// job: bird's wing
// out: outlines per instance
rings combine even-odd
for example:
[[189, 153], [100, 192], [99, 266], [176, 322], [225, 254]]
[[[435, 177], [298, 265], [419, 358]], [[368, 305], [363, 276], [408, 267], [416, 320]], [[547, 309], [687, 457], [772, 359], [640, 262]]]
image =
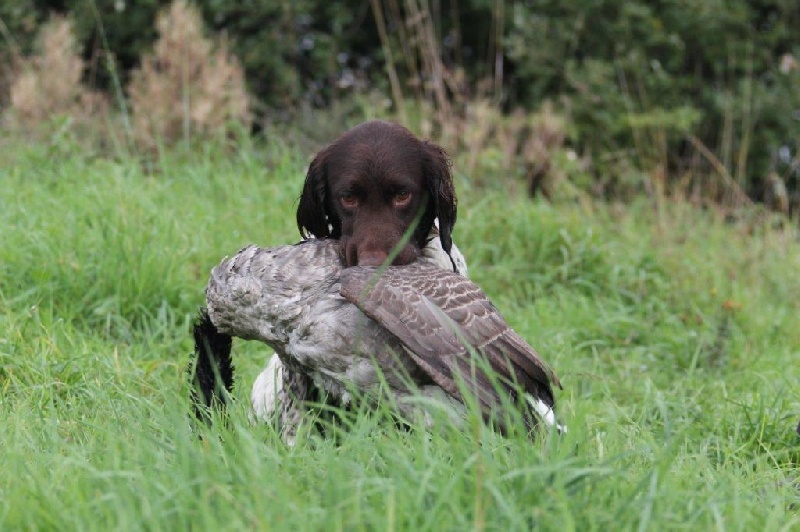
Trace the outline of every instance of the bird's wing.
[[[464, 277], [422, 262], [407, 266], [387, 268], [383, 271], [372, 268], [350, 268], [342, 271], [340, 294], [392, 333], [405, 345], [408, 353], [433, 381], [454, 397], [460, 399], [459, 378], [474, 395], [485, 413], [493, 412], [502, 402], [499, 390], [503, 390], [513, 401], [517, 386], [550, 408], [554, 405], [551, 383], [561, 386], [556, 377], [531, 347], [510, 328], [494, 306], [477, 286]], [[497, 377], [494, 383], [491, 373]]]

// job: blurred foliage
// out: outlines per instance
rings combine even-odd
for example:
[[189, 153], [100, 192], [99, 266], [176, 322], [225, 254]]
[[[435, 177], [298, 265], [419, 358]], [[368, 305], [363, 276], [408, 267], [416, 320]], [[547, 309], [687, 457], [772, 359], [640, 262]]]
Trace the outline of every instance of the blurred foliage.
[[[800, 82], [797, 65], [781, 67], [782, 58], [800, 58], [800, 4], [790, 0], [739, 0], [707, 2], [672, 0], [653, 2], [564, 0], [515, 3], [506, 40], [506, 52], [514, 66], [510, 98], [523, 102], [535, 101], [545, 95], [563, 96], [577, 123], [581, 144], [602, 152], [632, 145], [632, 130], [659, 128], [665, 132], [673, 154], [680, 156], [683, 139], [689, 131], [712, 149], [731, 172], [760, 178], [767, 174], [781, 145], [789, 145], [796, 154], [800, 128]], [[737, 169], [740, 156], [749, 167]]]
[[[270, 121], [291, 116], [291, 109], [326, 106], [349, 96], [359, 96], [376, 89], [389, 94], [385, 54], [391, 53], [406, 96], [419, 97], [419, 88], [438, 80], [415, 78], [407, 58], [416, 8], [425, 11], [433, 22], [437, 52], [447, 73], [458, 72], [460, 81], [447, 89], [465, 98], [488, 95], [508, 112], [518, 107], [534, 111], [546, 100], [556, 101], [572, 123], [567, 143], [580, 152], [592, 155], [597, 175], [618, 172], [614, 162], [624, 158], [642, 168], [662, 165], [673, 176], [724, 168], [734, 181], [756, 199], [762, 194], [764, 177], [775, 172], [792, 191], [800, 190], [800, 89], [800, 4], [795, 0], [656, 0], [548, 0], [505, 2], [496, 0], [380, 1], [389, 41], [381, 41], [370, 2], [306, 0], [198, 0], [208, 28], [226, 34], [244, 67], [249, 88], [261, 105], [258, 113]], [[51, 11], [73, 13], [78, 39], [83, 43], [91, 80], [102, 89], [123, 86], [142, 54], [149, 51], [155, 38], [155, 14], [169, 3], [157, 0], [24, 0], [0, 4], [4, 38], [0, 39], [0, 55], [13, 55], [14, 49], [29, 51], [35, 29]], [[698, 157], [687, 140], [690, 136], [700, 141], [718, 161]]]

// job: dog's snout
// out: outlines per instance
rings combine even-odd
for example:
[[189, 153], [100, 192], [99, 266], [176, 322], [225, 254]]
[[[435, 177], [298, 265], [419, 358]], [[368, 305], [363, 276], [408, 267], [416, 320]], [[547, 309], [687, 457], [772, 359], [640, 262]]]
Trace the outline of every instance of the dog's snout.
[[395, 246], [388, 242], [379, 242], [371, 240], [367, 241], [355, 238], [342, 238], [343, 254], [347, 267], [356, 266], [364, 266], [375, 267], [384, 265], [391, 259], [391, 265], [403, 265], [408, 264], [416, 260], [418, 254], [414, 246], [410, 244], [405, 245], [399, 252], [395, 252]]
[[382, 251], [374, 250], [366, 251], [359, 253], [357, 251], [357, 266], [380, 266], [385, 263], [388, 257], [388, 254]]

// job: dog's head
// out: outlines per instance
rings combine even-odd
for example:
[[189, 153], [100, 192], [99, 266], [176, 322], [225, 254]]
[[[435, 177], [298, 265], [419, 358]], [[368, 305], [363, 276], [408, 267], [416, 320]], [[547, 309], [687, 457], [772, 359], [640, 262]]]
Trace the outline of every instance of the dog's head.
[[419, 139], [404, 127], [384, 121], [370, 121], [349, 130], [318, 153], [310, 165], [297, 210], [297, 224], [303, 237], [335, 238], [340, 240], [346, 265], [380, 265], [393, 256], [392, 264], [406, 264], [414, 261], [425, 244], [434, 222], [438, 217], [440, 237], [443, 249], [449, 253], [452, 245], [451, 235], [457, 213], [457, 202], [447, 154], [440, 146]]

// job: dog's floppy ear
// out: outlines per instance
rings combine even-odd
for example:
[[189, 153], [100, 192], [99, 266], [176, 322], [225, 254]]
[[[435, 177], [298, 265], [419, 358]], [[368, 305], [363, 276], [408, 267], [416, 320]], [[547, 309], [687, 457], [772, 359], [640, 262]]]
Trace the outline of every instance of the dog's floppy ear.
[[[298, 228], [302, 237], [306, 238], [313, 236], [317, 238], [337, 237], [340, 229], [340, 223], [333, 219], [336, 215], [330, 211], [328, 202], [327, 179], [325, 168], [325, 153], [320, 151], [309, 166], [297, 209], [296, 215]], [[333, 225], [333, 234], [329, 225]]]
[[425, 159], [423, 168], [426, 176], [429, 199], [429, 204], [432, 203], [435, 216], [439, 222], [439, 233], [442, 247], [449, 255], [452, 245], [452, 232], [457, 216], [457, 198], [450, 168], [451, 162], [445, 150], [439, 146], [430, 142], [425, 142]]

